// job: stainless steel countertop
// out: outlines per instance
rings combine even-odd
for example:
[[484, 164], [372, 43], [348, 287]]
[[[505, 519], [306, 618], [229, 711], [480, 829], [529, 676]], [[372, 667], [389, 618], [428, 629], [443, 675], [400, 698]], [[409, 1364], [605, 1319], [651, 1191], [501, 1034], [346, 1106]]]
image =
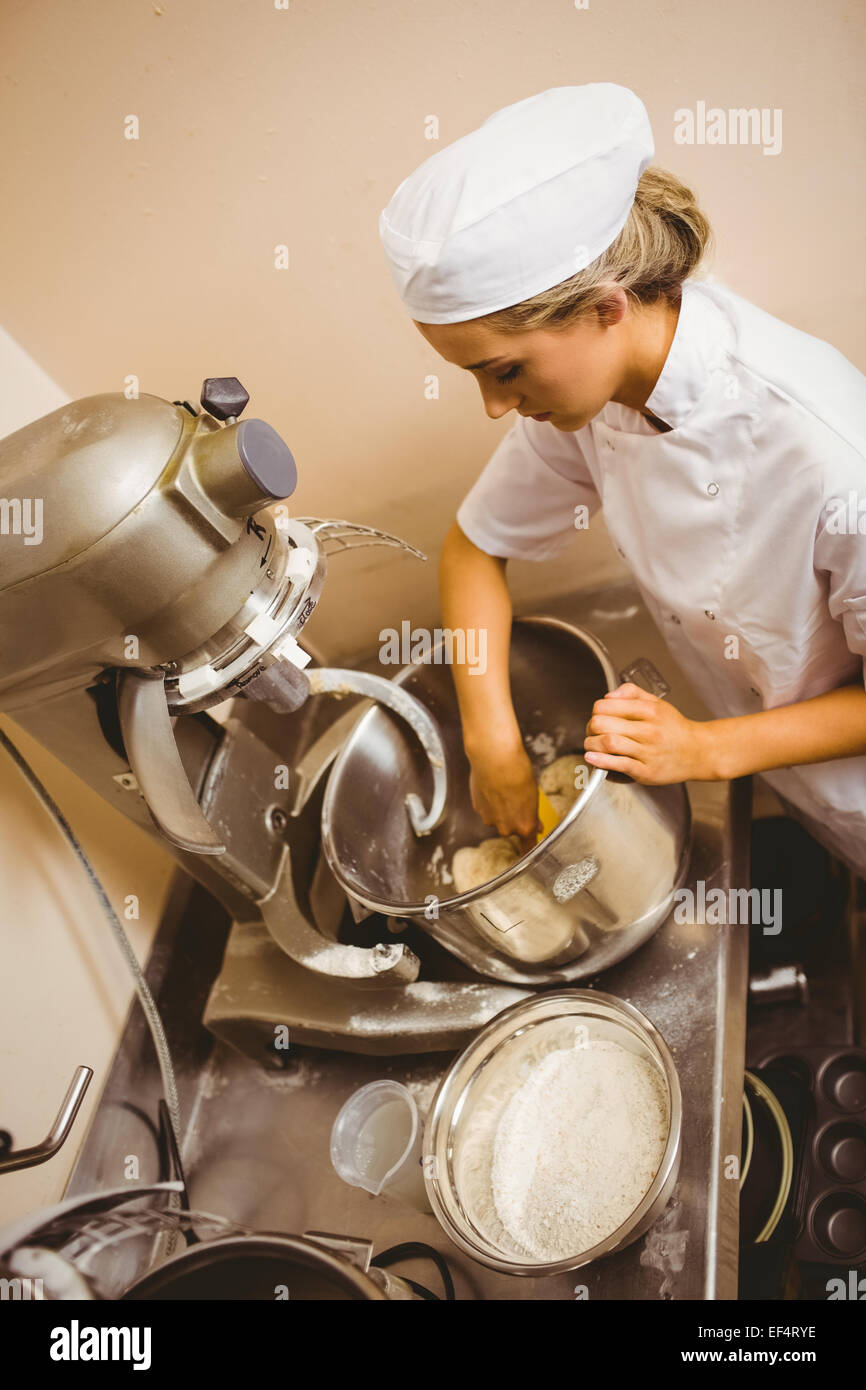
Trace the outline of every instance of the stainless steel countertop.
[[[179, 1074], [187, 1130], [183, 1152], [193, 1208], [221, 1214], [257, 1230], [323, 1231], [372, 1239], [377, 1253], [392, 1245], [419, 1240], [437, 1248], [450, 1264], [458, 1299], [732, 1299], [737, 1297], [738, 1182], [725, 1176], [726, 1158], [740, 1153], [748, 964], [748, 926], [678, 925], [671, 916], [647, 944], [620, 964], [584, 983], [621, 997], [645, 1012], [666, 1039], [679, 1072], [683, 1101], [682, 1161], [678, 1183], [670, 1204], [649, 1233], [622, 1252], [572, 1274], [551, 1279], [518, 1278], [491, 1272], [454, 1248], [434, 1217], [347, 1186], [331, 1170], [329, 1132], [340, 1106], [356, 1088], [375, 1078], [390, 1077], [408, 1085], [424, 1111], [452, 1056], [374, 1057], [299, 1047], [291, 1049], [284, 1071], [271, 1072], [220, 1042], [208, 1052], [201, 1038], [179, 1047]], [[132, 1019], [68, 1193], [91, 1191], [114, 1178], [141, 1122], [121, 1103], [134, 1090], [137, 1105], [149, 1108], [158, 1094], [154, 1065], [139, 1020]], [[668, 699], [690, 717], [708, 717], [669, 655], [633, 585], [546, 602], [543, 611], [586, 626], [607, 645], [620, 668], [642, 655], [652, 659], [672, 685]], [[708, 888], [749, 887], [750, 778], [734, 783], [689, 783], [695, 834], [687, 887], [703, 878]], [[414, 1259], [394, 1267], [439, 1293], [438, 1276], [429, 1264]], [[176, 975], [183, 962], [161, 964], [165, 981]], [[171, 1008], [189, 1008], [175, 982]], [[142, 1165], [142, 1182], [157, 1175]]]

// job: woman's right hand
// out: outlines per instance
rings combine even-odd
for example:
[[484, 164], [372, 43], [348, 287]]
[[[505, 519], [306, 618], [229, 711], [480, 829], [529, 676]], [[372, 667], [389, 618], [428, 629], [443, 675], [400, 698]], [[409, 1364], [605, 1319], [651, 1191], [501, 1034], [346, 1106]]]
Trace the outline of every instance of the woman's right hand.
[[517, 834], [524, 852], [535, 845], [537, 834], [541, 827], [538, 817], [538, 788], [530, 760], [522, 744], [499, 747], [487, 742], [483, 748], [470, 754], [470, 791], [473, 807], [486, 825], [494, 826], [501, 836]]

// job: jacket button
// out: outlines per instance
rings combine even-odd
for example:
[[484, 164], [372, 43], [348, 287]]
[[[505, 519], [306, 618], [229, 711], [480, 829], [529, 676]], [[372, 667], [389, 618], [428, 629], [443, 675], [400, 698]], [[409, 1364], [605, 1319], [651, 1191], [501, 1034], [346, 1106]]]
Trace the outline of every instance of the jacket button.
[[706, 490], [709, 496], [714, 497], [719, 493], [719, 487], [717, 483], [713, 482], [708, 485]]
[[704, 610], [705, 614], [708, 618], [708, 619], [715, 620], [715, 615], [712, 611], [708, 610]]

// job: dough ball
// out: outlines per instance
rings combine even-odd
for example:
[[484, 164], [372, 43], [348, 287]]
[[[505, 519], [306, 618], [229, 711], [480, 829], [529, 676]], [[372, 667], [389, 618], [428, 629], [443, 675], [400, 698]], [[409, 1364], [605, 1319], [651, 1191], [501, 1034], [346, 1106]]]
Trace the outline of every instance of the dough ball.
[[468, 892], [488, 882], [513, 865], [520, 857], [519, 843], [515, 837], [493, 837], [475, 846], [468, 846], [455, 851], [452, 864], [455, 887], [458, 893]]
[[575, 785], [575, 777], [578, 770], [582, 768], [587, 779], [589, 770], [582, 755], [576, 754], [568, 754], [560, 757], [543, 769], [538, 778], [539, 786], [561, 818], [578, 798], [583, 788]]
[[[478, 933], [497, 950], [521, 962], [532, 964], [574, 958], [587, 949], [589, 942], [570, 906], [558, 904], [541, 884], [520, 877], [496, 890], [495, 896], [467, 906], [466, 910]], [[459, 848], [453, 856], [452, 869], [457, 893], [465, 893], [481, 887], [513, 865], [521, 857], [518, 837], [494, 837], [474, 846]]]
[[570, 797], [553, 793], [548, 795], [548, 800], [560, 820], [570, 808], [573, 802]]

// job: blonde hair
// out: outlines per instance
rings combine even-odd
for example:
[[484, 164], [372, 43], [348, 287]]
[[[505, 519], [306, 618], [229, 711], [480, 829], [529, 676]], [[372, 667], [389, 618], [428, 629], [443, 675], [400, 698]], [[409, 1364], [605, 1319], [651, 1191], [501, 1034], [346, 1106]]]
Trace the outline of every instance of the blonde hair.
[[679, 305], [682, 282], [695, 272], [712, 238], [711, 226], [699, 208], [693, 192], [669, 172], [659, 167], [648, 167], [641, 176], [628, 218], [617, 238], [596, 260], [563, 282], [524, 301], [478, 319], [504, 333], [563, 326], [576, 317], [589, 314], [608, 300], [612, 283], [625, 291], [634, 304], [651, 304], [663, 299], [674, 307]]

